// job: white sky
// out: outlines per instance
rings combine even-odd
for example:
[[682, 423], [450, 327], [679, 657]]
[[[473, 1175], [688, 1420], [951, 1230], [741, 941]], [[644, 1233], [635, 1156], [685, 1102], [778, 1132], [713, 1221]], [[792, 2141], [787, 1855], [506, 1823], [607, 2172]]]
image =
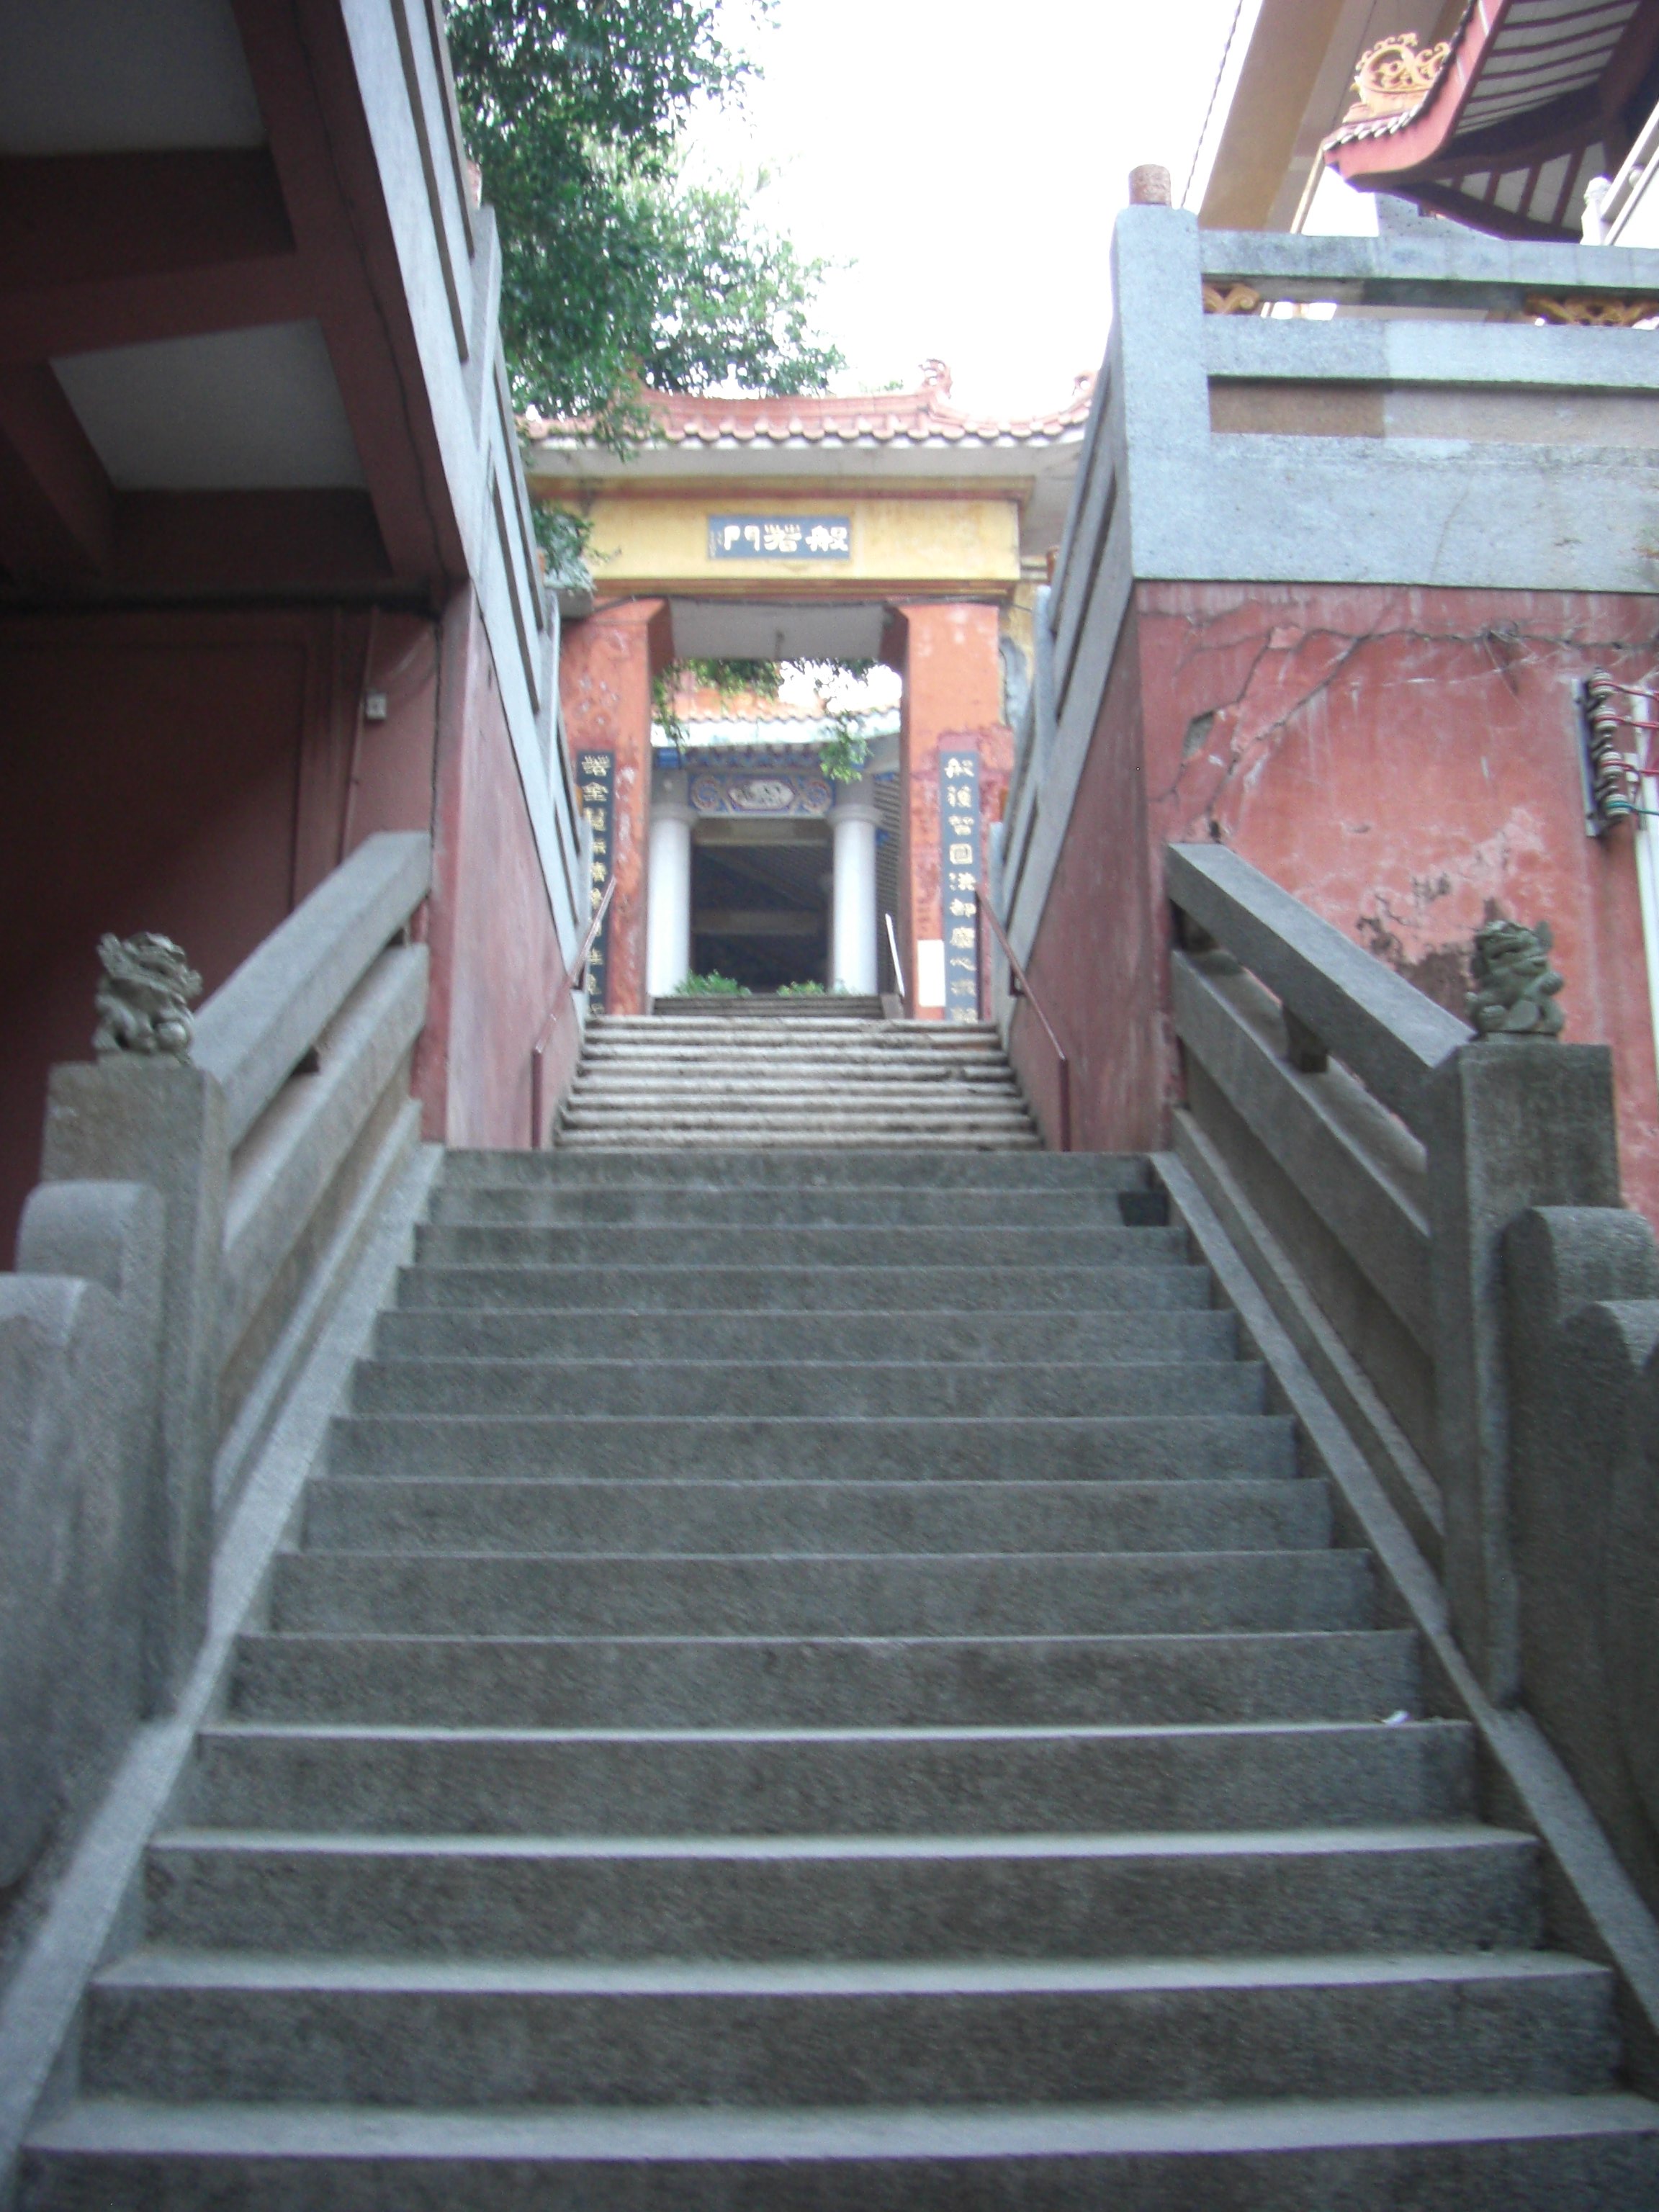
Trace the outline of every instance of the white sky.
[[[775, 179], [758, 206], [802, 252], [854, 264], [830, 275], [822, 295], [820, 325], [848, 356], [841, 389], [866, 389], [895, 380], [913, 389], [920, 362], [936, 355], [951, 366], [957, 404], [1002, 415], [1043, 410], [1066, 398], [1075, 374], [1098, 367], [1109, 321], [1109, 258], [1112, 219], [1126, 200], [1128, 169], [1146, 161], [1170, 167], [1180, 198], [1237, 0], [1166, 0], [1149, 11], [1115, 0], [779, 0], [774, 22], [744, 41], [766, 73], [748, 95], [746, 116], [721, 112], [699, 120], [693, 135], [696, 161], [727, 176], [766, 166]], [[1255, 11], [1243, 0], [1235, 64]]]

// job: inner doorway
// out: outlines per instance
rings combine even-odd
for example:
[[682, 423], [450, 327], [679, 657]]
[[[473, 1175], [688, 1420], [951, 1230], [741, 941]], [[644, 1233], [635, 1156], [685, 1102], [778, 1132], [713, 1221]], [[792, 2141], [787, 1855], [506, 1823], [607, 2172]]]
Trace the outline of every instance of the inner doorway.
[[692, 836], [691, 967], [700, 975], [719, 972], [756, 993], [774, 992], [784, 984], [830, 984], [830, 908], [833, 864], [830, 830], [823, 820], [717, 820], [699, 821]]

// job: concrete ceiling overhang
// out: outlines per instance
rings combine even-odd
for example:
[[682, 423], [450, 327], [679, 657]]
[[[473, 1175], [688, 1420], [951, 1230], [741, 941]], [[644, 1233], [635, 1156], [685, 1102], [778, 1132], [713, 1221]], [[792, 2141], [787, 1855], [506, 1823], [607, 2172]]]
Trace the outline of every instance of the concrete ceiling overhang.
[[312, 320], [154, 342], [56, 360], [52, 368], [115, 489], [181, 491], [364, 487], [364, 473], [319, 323]]
[[1655, 102], [1659, 11], [1651, 0], [1474, 0], [1451, 34], [1449, 52], [1431, 87], [1414, 108], [1396, 117], [1347, 121], [1331, 136], [1325, 157], [1352, 185], [1410, 197], [1424, 208], [1502, 236], [1577, 240], [1581, 232], [1586, 185], [1593, 176], [1615, 173]]
[[261, 146], [266, 139], [264, 120], [231, 7], [223, 0], [0, 0], [0, 50], [6, 60], [0, 79], [0, 153], [19, 155]]
[[670, 602], [675, 656], [683, 659], [744, 659], [791, 660], [875, 659], [880, 657], [888, 615], [884, 604], [822, 604], [755, 601], [710, 601], [676, 599]]
[[0, 582], [13, 598], [238, 595], [288, 589], [429, 594], [465, 568], [382, 172], [341, 0], [0, 0]]

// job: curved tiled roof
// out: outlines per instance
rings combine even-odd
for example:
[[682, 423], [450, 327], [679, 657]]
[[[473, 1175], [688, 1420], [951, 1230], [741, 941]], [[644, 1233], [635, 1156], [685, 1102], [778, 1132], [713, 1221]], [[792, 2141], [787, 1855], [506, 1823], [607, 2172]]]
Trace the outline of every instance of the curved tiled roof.
[[[1079, 376], [1068, 401], [1043, 416], [1008, 420], [969, 416], [950, 405], [951, 373], [942, 362], [923, 363], [923, 383], [913, 392], [780, 398], [647, 396], [664, 445], [706, 447], [802, 444], [836, 446], [1037, 445], [1050, 443], [1081, 428], [1090, 410], [1094, 375]], [[568, 420], [548, 420], [532, 409], [520, 417], [520, 427], [532, 445], [576, 443], [587, 436], [586, 425]]]
[[708, 686], [684, 687], [676, 689], [673, 703], [677, 717], [686, 722], [740, 720], [744, 721], [811, 722], [815, 729], [828, 713], [827, 708], [816, 715], [804, 709], [801, 703], [745, 690], [724, 695]]
[[[673, 714], [696, 750], [811, 745], [822, 745], [836, 733], [837, 720], [822, 698], [814, 709], [800, 702], [744, 690], [723, 695], [709, 687], [682, 684], [673, 693]], [[874, 707], [853, 715], [853, 731], [869, 740], [898, 732], [898, 708]]]
[[1323, 156], [1353, 185], [1414, 197], [1422, 206], [1499, 234], [1577, 239], [1589, 178], [1617, 169], [1624, 148], [1609, 138], [1623, 127], [1614, 110], [1640, 70], [1631, 41], [1645, 15], [1648, 52], [1654, 44], [1650, 0], [1470, 0], [1435, 81], [1417, 102], [1400, 113], [1348, 118], [1322, 142]]

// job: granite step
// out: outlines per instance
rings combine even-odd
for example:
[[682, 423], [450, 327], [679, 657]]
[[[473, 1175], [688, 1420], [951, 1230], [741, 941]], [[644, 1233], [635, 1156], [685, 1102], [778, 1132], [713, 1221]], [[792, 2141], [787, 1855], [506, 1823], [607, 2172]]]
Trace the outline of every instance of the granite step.
[[386, 1362], [426, 1359], [562, 1360], [593, 1355], [599, 1346], [639, 1360], [771, 1360], [784, 1363], [884, 1361], [1113, 1363], [1148, 1359], [1231, 1360], [1238, 1352], [1235, 1316], [1220, 1310], [1147, 1309], [1138, 1304], [1130, 1310], [1031, 1313], [854, 1308], [812, 1312], [700, 1308], [650, 1314], [635, 1310], [474, 1307], [404, 1310], [380, 1315], [374, 1331], [373, 1355]]
[[113, 2203], [171, 2212], [593, 2212], [600, 2204], [627, 2212], [1191, 2212], [1199, 2204], [1252, 2212], [1650, 2212], [1659, 2197], [1659, 2137], [1653, 2106], [1626, 2094], [1239, 2101], [1201, 2106], [1006, 2106], [881, 2111], [825, 2107], [410, 2111], [337, 2105], [167, 2104], [81, 2098], [40, 2126], [28, 2155], [29, 2204], [38, 2212], [110, 2212]]
[[965, 2105], [1395, 2095], [1603, 2094], [1616, 2087], [1611, 1972], [1588, 1962], [1535, 1952], [1139, 1960], [795, 1961], [384, 1959], [139, 1948], [100, 1970], [88, 1990], [81, 2079], [91, 2094], [189, 2102], [234, 2098], [457, 2107], [636, 2104], [745, 2106]]
[[1032, 1192], [1057, 1188], [1082, 1192], [1148, 1189], [1151, 1177], [1144, 1156], [1130, 1154], [1028, 1152], [988, 1153], [966, 1158], [913, 1148], [857, 1155], [808, 1146], [756, 1155], [741, 1150], [708, 1152], [691, 1161], [678, 1152], [645, 1147], [622, 1157], [568, 1158], [558, 1152], [454, 1149], [446, 1153], [441, 1188], [519, 1184], [571, 1189], [620, 1187], [704, 1190], [732, 1187], [860, 1190], [872, 1185], [949, 1191], [968, 1185]]
[[303, 1635], [249, 1631], [238, 1639], [228, 1698], [234, 1717], [265, 1722], [369, 1723], [404, 1727], [789, 1729], [1114, 1726], [1181, 1727], [1324, 1720], [1376, 1723], [1420, 1710], [1419, 1654], [1406, 1632], [1365, 1629], [1323, 1632], [995, 1637], [812, 1638]]
[[832, 1112], [810, 1103], [792, 1113], [775, 1109], [758, 1113], [735, 1103], [727, 1110], [664, 1108], [571, 1109], [560, 1126], [561, 1148], [600, 1144], [630, 1151], [640, 1142], [706, 1149], [718, 1146], [794, 1146], [807, 1136], [822, 1144], [853, 1146], [952, 1146], [963, 1150], [1041, 1148], [1037, 1133], [1016, 1109], [929, 1109]]
[[1119, 1265], [1179, 1264], [1188, 1259], [1186, 1233], [1175, 1228], [1109, 1226], [953, 1228], [889, 1226], [876, 1238], [866, 1227], [770, 1227], [744, 1224], [467, 1226], [428, 1223], [416, 1232], [416, 1260], [449, 1265], [659, 1265], [665, 1267], [794, 1266], [814, 1268], [925, 1266], [1001, 1269], [1052, 1266], [1071, 1270]]
[[835, 1084], [837, 1104], [848, 1105], [890, 1092], [896, 1103], [925, 1102], [928, 1092], [941, 1088], [1018, 1098], [1018, 1085], [998, 1055], [818, 1055], [781, 1061], [775, 1055], [752, 1055], [753, 1065], [744, 1065], [728, 1055], [678, 1054], [623, 1054], [586, 1065], [570, 1095], [571, 1102], [625, 1101], [635, 1093], [679, 1097], [688, 1102], [730, 1097], [821, 1103], [824, 1083]]
[[428, 1218], [436, 1224], [481, 1225], [625, 1224], [785, 1227], [1054, 1227], [1143, 1225], [1135, 1214], [1154, 1200], [1150, 1192], [1057, 1188], [1024, 1192], [996, 1188], [921, 1188], [902, 1185], [868, 1185], [852, 1191], [801, 1189], [767, 1185], [684, 1189], [652, 1184], [599, 1188], [519, 1183], [466, 1183], [434, 1192]]
[[747, 1311], [774, 1315], [866, 1310], [1048, 1316], [1201, 1309], [1211, 1305], [1211, 1280], [1203, 1268], [1167, 1259], [1154, 1265], [1126, 1264], [1107, 1267], [811, 1267], [602, 1265], [530, 1266], [448, 1265], [429, 1261], [400, 1270], [396, 1292], [398, 1309], [622, 1310], [627, 1314]]
[[1239, 1360], [1034, 1363], [1000, 1362], [634, 1358], [618, 1346], [618, 1357], [578, 1358], [363, 1360], [354, 1371], [350, 1409], [362, 1415], [534, 1416], [621, 1414], [735, 1417], [1085, 1418], [1150, 1415], [1179, 1398], [1193, 1414], [1255, 1413], [1264, 1408], [1265, 1372], [1259, 1363]]
[[334, 1474], [511, 1477], [574, 1475], [842, 1480], [1171, 1480], [1239, 1474], [1280, 1480], [1296, 1474], [1296, 1439], [1289, 1418], [1261, 1413], [1167, 1414], [1105, 1418], [796, 1417], [586, 1415], [546, 1416], [366, 1415], [338, 1418], [331, 1429], [326, 1466]]
[[641, 1025], [645, 1021], [663, 1024], [696, 1018], [742, 1024], [761, 1023], [854, 1020], [885, 1023], [886, 1018], [880, 995], [826, 991], [822, 994], [779, 996], [776, 993], [752, 992], [743, 998], [698, 994], [678, 994], [654, 1000], [647, 1017], [601, 1016], [595, 1025], [606, 1028]]
[[1470, 1820], [1476, 1807], [1474, 1734], [1465, 1722], [1283, 1719], [1178, 1726], [1078, 1724], [928, 1728], [580, 1729], [221, 1721], [203, 1730], [179, 1816], [194, 1826], [409, 1835], [868, 1836], [1156, 1832], [1167, 1834]]
[[1006, 1477], [994, 1483], [816, 1482], [565, 1480], [332, 1478], [314, 1480], [307, 1494], [302, 1535], [306, 1552], [371, 1551], [391, 1556], [415, 1553], [1114, 1553], [1271, 1550], [1329, 1545], [1332, 1524], [1328, 1486], [1318, 1480], [1264, 1481], [1243, 1479], [1090, 1485], [1030, 1482]]
[[384, 1837], [276, 1832], [163, 1831], [147, 1853], [143, 1903], [145, 1942], [166, 1950], [418, 1959], [833, 1960], [1207, 1959], [1376, 1951], [1445, 1954], [1531, 1950], [1543, 1929], [1536, 1844], [1531, 1837], [1473, 1823], [1222, 1834], [728, 1838]]
[[286, 1553], [274, 1563], [270, 1622], [277, 1632], [453, 1636], [830, 1638], [1188, 1634], [1365, 1628], [1371, 1620], [1374, 1595], [1367, 1553], [1304, 1548], [1283, 1552], [1098, 1554], [785, 1556], [562, 1555], [528, 1556]]

